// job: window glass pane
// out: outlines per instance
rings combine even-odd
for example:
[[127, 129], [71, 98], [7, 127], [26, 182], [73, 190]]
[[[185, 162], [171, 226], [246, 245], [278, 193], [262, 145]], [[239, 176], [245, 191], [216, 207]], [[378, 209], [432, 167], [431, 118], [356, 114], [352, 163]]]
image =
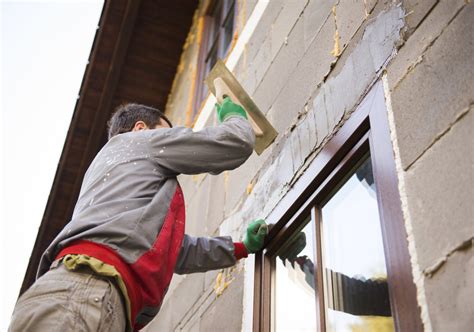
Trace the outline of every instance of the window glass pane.
[[273, 330], [278, 331], [316, 331], [316, 304], [314, 280], [314, 244], [313, 223], [309, 222], [302, 230], [291, 237], [280, 250], [276, 259], [275, 286], [275, 293], [273, 306], [274, 310], [274, 323]]
[[222, 17], [222, 5], [221, 1], [217, 1], [212, 10], [210, 14], [211, 18], [212, 18], [211, 23], [209, 34], [209, 39], [211, 43], [216, 39], [218, 33], [219, 33]]
[[223, 47], [221, 56], [224, 57], [231, 43], [233, 37], [234, 27], [234, 13], [235, 11], [233, 5], [230, 7], [229, 11], [226, 15], [225, 22], [224, 20], [223, 27], [224, 31], [223, 40]]
[[370, 159], [370, 157], [363, 162], [322, 208], [322, 248], [324, 273], [324, 294], [327, 331], [390, 331], [394, 329], [390, 309], [387, 281], [387, 276], [375, 188]]

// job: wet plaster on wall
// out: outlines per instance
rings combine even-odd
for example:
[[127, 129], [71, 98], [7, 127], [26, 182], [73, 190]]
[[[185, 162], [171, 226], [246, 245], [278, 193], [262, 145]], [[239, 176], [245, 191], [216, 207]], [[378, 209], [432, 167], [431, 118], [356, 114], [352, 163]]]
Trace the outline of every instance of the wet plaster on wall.
[[421, 317], [424, 328], [427, 331], [432, 331], [431, 322], [429, 315], [428, 306], [426, 298], [423, 273], [420, 269], [413, 230], [412, 219], [409, 212], [405, 181], [403, 174], [404, 171], [401, 163], [400, 150], [398, 143], [394, 116], [392, 108], [390, 89], [386, 74], [382, 76], [386, 106], [391, 138], [393, 149], [398, 180], [398, 189], [401, 201], [401, 207], [405, 224], [405, 228], [407, 233], [408, 248], [414, 281], [417, 291], [417, 299], [421, 312]]

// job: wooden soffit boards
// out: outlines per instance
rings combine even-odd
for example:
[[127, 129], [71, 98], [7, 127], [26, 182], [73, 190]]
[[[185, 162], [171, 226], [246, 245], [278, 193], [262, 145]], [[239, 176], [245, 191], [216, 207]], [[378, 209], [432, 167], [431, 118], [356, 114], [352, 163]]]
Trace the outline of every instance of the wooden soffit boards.
[[126, 102], [136, 102], [164, 109], [178, 65], [184, 43], [191, 26], [193, 16], [199, 1], [183, 0], [114, 0], [105, 2], [80, 91], [50, 194], [20, 292], [21, 295], [34, 281], [40, 257], [49, 244], [70, 219], [79, 193], [83, 176], [89, 164], [106, 141], [106, 123], [114, 109], [119, 105]]

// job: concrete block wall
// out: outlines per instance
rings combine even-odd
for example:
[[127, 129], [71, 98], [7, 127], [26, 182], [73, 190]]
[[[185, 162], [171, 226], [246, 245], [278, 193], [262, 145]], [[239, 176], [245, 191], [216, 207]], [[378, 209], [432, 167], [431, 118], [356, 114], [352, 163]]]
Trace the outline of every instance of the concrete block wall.
[[468, 331], [474, 324], [474, 264], [472, 246], [474, 231], [474, 171], [474, 117], [472, 112], [474, 100], [474, 40], [473, 36], [474, 6], [470, 1], [410, 1], [403, 2], [408, 14], [406, 21], [406, 41], [388, 67], [387, 76], [387, 89], [391, 99], [391, 122], [398, 165], [400, 188], [410, 244], [410, 250], [425, 329], [439, 331]]
[[[345, 122], [375, 82], [383, 76], [405, 220], [410, 243], [410, 253], [425, 329], [463, 328], [472, 324], [472, 272], [473, 197], [473, 157], [472, 116], [473, 92], [472, 5], [466, 0], [400, 1], [364, 0], [270, 0], [234, 70], [236, 76], [279, 132], [277, 139], [260, 157], [255, 154], [240, 168], [214, 176], [208, 175], [180, 176], [187, 207], [187, 233], [198, 236], [229, 235], [239, 241], [250, 220], [267, 216], [274, 208], [325, 144]], [[236, 267], [219, 271], [175, 277], [159, 314], [148, 330], [184, 330], [195, 331], [220, 330], [239, 331], [248, 327], [251, 319], [251, 301], [246, 300], [252, 292], [252, 271], [241, 261]], [[199, 35], [199, 16], [208, 1], [202, 1], [189, 36], [166, 110], [175, 123], [184, 125], [189, 108], [195, 74]], [[240, 33], [258, 1], [240, 0], [238, 4], [237, 28]], [[216, 125], [215, 117], [211, 116], [206, 125]]]

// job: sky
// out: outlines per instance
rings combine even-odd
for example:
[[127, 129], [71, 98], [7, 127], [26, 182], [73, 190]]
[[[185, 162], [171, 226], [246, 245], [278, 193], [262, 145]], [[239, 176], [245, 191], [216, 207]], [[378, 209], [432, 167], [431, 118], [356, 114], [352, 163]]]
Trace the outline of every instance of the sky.
[[17, 298], [44, 211], [72, 116], [104, 2], [98, 0], [14, 1], [0, 0], [0, 59], [1, 65], [0, 78], [0, 126], [0, 168], [0, 263], [0, 331], [6, 331], [15, 302]]

